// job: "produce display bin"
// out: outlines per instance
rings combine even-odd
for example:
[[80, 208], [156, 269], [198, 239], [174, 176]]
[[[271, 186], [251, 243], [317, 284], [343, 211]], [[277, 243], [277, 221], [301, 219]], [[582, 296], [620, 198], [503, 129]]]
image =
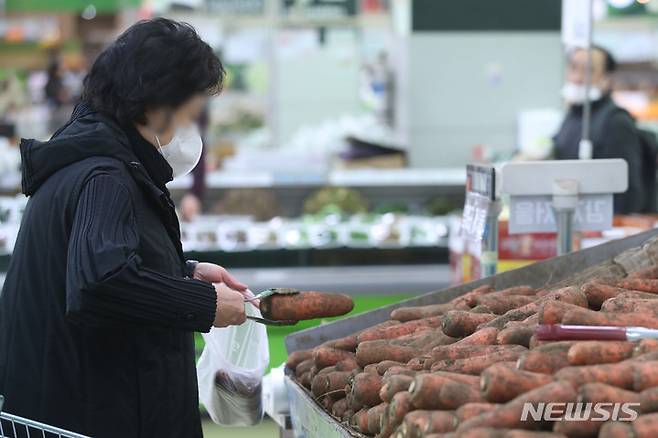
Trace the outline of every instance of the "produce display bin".
[[[563, 284], [580, 284], [594, 277], [602, 277], [621, 276], [631, 270], [635, 270], [658, 262], [658, 228], [640, 234], [587, 249], [547, 260], [522, 268], [454, 287], [430, 293], [371, 311], [349, 317], [327, 324], [294, 333], [286, 337], [286, 347], [289, 353], [294, 351], [311, 348], [326, 341], [346, 336], [360, 330], [387, 320], [392, 310], [402, 307], [444, 303], [481, 285], [489, 284], [499, 289], [520, 285], [529, 285], [536, 288], [549, 286], [558, 287]], [[289, 376], [286, 376], [290, 407], [290, 413], [295, 437], [313, 438], [358, 437], [364, 436], [341, 424], [323, 410], [314, 400], [311, 394]]]

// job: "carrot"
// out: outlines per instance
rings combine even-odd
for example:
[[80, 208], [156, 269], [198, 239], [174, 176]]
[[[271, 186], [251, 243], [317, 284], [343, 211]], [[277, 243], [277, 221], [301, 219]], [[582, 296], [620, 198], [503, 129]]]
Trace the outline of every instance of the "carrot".
[[324, 392], [333, 392], [341, 389], [345, 387], [349, 380], [352, 372], [345, 372], [335, 371], [324, 375], [325, 381], [325, 387]]
[[309, 372], [314, 365], [314, 360], [311, 356], [311, 358], [304, 360], [297, 365], [295, 369], [295, 374], [297, 378], [301, 377], [301, 375], [307, 372]]
[[495, 292], [495, 290], [492, 286], [488, 285], [483, 285], [452, 300], [450, 303], [454, 305], [461, 305], [465, 304], [469, 307], [475, 307], [477, 304], [476, 299], [481, 296], [490, 293]]
[[[579, 387], [577, 401], [581, 403], [604, 404], [610, 404], [603, 406], [598, 406], [597, 410], [605, 410], [611, 415], [614, 409], [613, 403], [631, 403], [636, 405], [634, 406], [630, 405], [625, 408], [638, 412], [640, 408], [645, 409], [650, 409], [652, 403], [658, 392], [653, 391], [653, 394], [648, 392], [640, 394], [605, 384], [597, 383], [589, 383]], [[554, 430], [562, 432], [569, 436], [596, 436], [603, 423], [599, 421], [588, 420], [590, 421], [561, 422], [556, 424]], [[629, 413], [621, 411], [621, 415], [628, 418]]]
[[658, 386], [658, 362], [650, 362], [635, 364], [635, 365], [630, 372], [632, 372], [630, 388], [632, 388], [636, 391], [641, 391]]
[[354, 358], [354, 353], [347, 351], [334, 348], [322, 347], [316, 347], [313, 352], [313, 358], [315, 366], [319, 369], [335, 365], [339, 362], [345, 359]]
[[442, 433], [455, 430], [457, 425], [457, 421], [454, 413], [446, 411], [415, 410], [406, 414], [401, 425], [401, 430], [402, 436], [410, 438], [421, 438], [430, 433]]
[[377, 364], [369, 364], [365, 366], [364, 365], [363, 372], [373, 374], [375, 374], [379, 376], [379, 374], [377, 371]]
[[620, 403], [626, 402], [631, 403], [640, 403], [641, 397], [638, 393], [602, 383], [587, 383], [578, 388], [578, 402], [589, 403], [603, 403], [607, 402]]
[[479, 329], [492, 328], [503, 329], [505, 325], [512, 321], [521, 321], [526, 319], [537, 313], [539, 306], [539, 300], [538, 300], [520, 308], [511, 310], [484, 324], [478, 327]]
[[566, 303], [559, 301], [549, 301], [542, 304], [538, 313], [538, 322], [541, 324], [559, 324], [566, 313], [571, 310], [581, 310], [588, 311], [575, 305]]
[[442, 327], [443, 333], [452, 337], [465, 337], [475, 332], [478, 325], [488, 322], [495, 318], [495, 315], [491, 314], [481, 314], [464, 311], [450, 311], [443, 316]]
[[492, 327], [503, 328], [506, 323], [510, 321], [526, 319], [539, 311], [541, 305], [549, 301], [560, 301], [568, 304], [572, 304], [581, 307], [588, 308], [588, 303], [587, 298], [584, 293], [575, 287], [567, 287], [552, 291], [546, 294], [539, 299], [523, 306], [509, 311], [497, 318], [481, 326], [481, 328]]
[[481, 428], [475, 428], [457, 433], [458, 438], [566, 438], [565, 435], [557, 433], [538, 431], [532, 431], [513, 429], [505, 429], [486, 427]]
[[570, 365], [589, 365], [619, 362], [632, 356], [635, 344], [631, 342], [613, 341], [583, 341], [577, 343], [570, 347], [567, 355], [567, 359]]
[[311, 385], [311, 375], [310, 370], [306, 372], [302, 373], [298, 379], [299, 379], [299, 383], [303, 386], [308, 389], [310, 389]]
[[[586, 420], [570, 421], [556, 421], [553, 425], [553, 432], [558, 433], [562, 436], [577, 438], [596, 438], [601, 427], [604, 423], [601, 421], [594, 421], [590, 419], [584, 419]], [[612, 409], [607, 405], [599, 406], [595, 414], [597, 417], [601, 415], [600, 411], [604, 411], [611, 415]]]
[[358, 343], [358, 337], [362, 335], [368, 336], [368, 333], [375, 332], [376, 332], [383, 328], [393, 326], [400, 325], [400, 321], [387, 320], [362, 330], [354, 334], [357, 336], [357, 345]]
[[417, 372], [419, 371], [409, 369], [406, 365], [402, 366], [394, 366], [387, 369], [383, 376], [384, 378], [388, 378], [394, 375], [405, 375], [413, 377], [420, 372]]
[[330, 395], [326, 394], [328, 395], [322, 395], [318, 400], [319, 403], [326, 411], [331, 412], [334, 402], [334, 394]]
[[523, 323], [518, 323], [521, 324], [517, 326], [507, 327], [500, 331], [497, 336], [496, 343], [502, 345], [520, 345], [528, 348], [531, 337], [534, 335], [536, 325], [530, 325]]
[[601, 307], [601, 311], [606, 312], [626, 313], [637, 312], [650, 311], [658, 315], [658, 301], [654, 299], [640, 299], [620, 297], [615, 298], [611, 298], [605, 301]]
[[[453, 409], [467, 402], [477, 402], [482, 401], [477, 385], [473, 385], [464, 383], [457, 382], [445, 376], [430, 374], [423, 374], [417, 376], [410, 385], [408, 391], [410, 394], [412, 405], [418, 409]], [[452, 400], [446, 402], [446, 398], [454, 396]], [[443, 394], [444, 388], [447, 388], [445, 394]]]
[[362, 409], [356, 412], [355, 412], [350, 421], [350, 425], [357, 430], [363, 433], [368, 433], [368, 424], [367, 409]]
[[490, 308], [485, 305], [480, 304], [476, 306], [467, 310], [471, 312], [472, 313], [480, 313], [489, 314], [493, 313]]
[[290, 353], [286, 362], [286, 366], [293, 371], [300, 363], [313, 357], [313, 349], [306, 350], [300, 350]]
[[627, 423], [615, 422], [607, 422], [602, 426], [599, 434], [599, 438], [625, 438], [634, 437], [634, 433], [631, 425]]
[[450, 303], [445, 303], [443, 304], [435, 304], [424, 306], [403, 307], [392, 311], [390, 317], [391, 319], [403, 322], [421, 319], [433, 316], [439, 316], [451, 310], [468, 310], [470, 307], [465, 303], [458, 304]]
[[[428, 333], [431, 333], [432, 329], [426, 326], [420, 326], [411, 333], [397, 337], [388, 339], [392, 345], [410, 345], [418, 341], [423, 339]], [[411, 321], [415, 323], [418, 323], [418, 321]], [[386, 339], [385, 337], [380, 339]]]
[[499, 405], [491, 403], [479, 402], [474, 403], [467, 403], [459, 407], [455, 412], [455, 414], [460, 424], [461, 423], [473, 417], [492, 410], [496, 409]]
[[537, 289], [527, 285], [523, 285], [519, 286], [516, 286], [505, 289], [499, 291], [494, 295], [503, 296], [534, 296], [538, 293]]
[[320, 375], [322, 375], [337, 371], [335, 366], [331, 366], [323, 368], [315, 373], [315, 376]]
[[458, 421], [453, 411], [431, 411], [430, 414], [429, 423], [419, 436], [421, 437], [425, 437], [431, 434], [442, 433], [446, 433], [455, 430], [458, 424]]
[[629, 290], [619, 294], [617, 297], [622, 298], [646, 299], [650, 299], [654, 300], [658, 299], [658, 294], [654, 294], [640, 291], [633, 291]]
[[639, 415], [637, 419], [631, 423], [627, 422], [608, 423], [603, 427], [599, 436], [601, 438], [615, 438], [619, 437], [630, 438], [653, 438], [658, 436], [658, 414]]
[[383, 361], [378, 363], [377, 366], [377, 372], [381, 375], [383, 375], [389, 367], [404, 365], [404, 363], [390, 360], [385, 360]]
[[658, 279], [632, 278], [628, 278], [618, 282], [618, 286], [622, 288], [633, 290], [641, 291], [651, 293], [658, 293]]
[[296, 321], [338, 316], [344, 315], [350, 312], [353, 308], [354, 303], [351, 297], [343, 294], [334, 294], [311, 291], [307, 291], [296, 294], [272, 295], [260, 300], [260, 309], [264, 317], [275, 320], [289, 320]]
[[379, 393], [382, 386], [382, 377], [376, 374], [366, 373], [360, 373], [354, 376], [351, 388], [351, 394], [354, 401], [354, 407], [369, 407], [374, 406], [382, 402]]
[[451, 344], [457, 341], [459, 339], [449, 336], [437, 329], [429, 329], [429, 330], [414, 340], [408, 343], [408, 346], [420, 349], [422, 351], [429, 351], [433, 348], [438, 346]]
[[406, 413], [399, 429], [401, 436], [408, 438], [418, 438], [429, 424], [430, 416], [430, 411], [424, 411], [417, 410]]
[[431, 370], [434, 371], [446, 371], [467, 374], [478, 374], [491, 365], [498, 362], [509, 361], [514, 361], [520, 358], [523, 354], [527, 352], [527, 349], [521, 346], [510, 346], [510, 348], [483, 356], [479, 356], [461, 359], [438, 361], [433, 364]]
[[354, 352], [358, 344], [357, 339], [357, 334], [352, 334], [335, 340], [331, 343], [331, 347], [343, 350]]
[[403, 375], [395, 375], [384, 379], [382, 388], [380, 390], [379, 394], [381, 399], [385, 402], [390, 402], [396, 393], [408, 390], [410, 385], [413, 381], [415, 377]]
[[395, 427], [401, 423], [404, 417], [412, 408], [410, 400], [410, 394], [406, 391], [396, 393], [390, 404], [387, 412], [388, 420], [389, 424]]
[[356, 357], [355, 356], [351, 356], [348, 358], [344, 359], [337, 363], [336, 362], [335, 369], [337, 371], [351, 371], [360, 367], [356, 361]]
[[431, 358], [425, 356], [421, 356], [419, 357], [413, 358], [406, 364], [409, 368], [413, 370], [420, 371], [424, 369], [424, 363]]
[[569, 366], [567, 358], [569, 348], [575, 343], [572, 341], [564, 341], [560, 342], [554, 342], [539, 346], [527, 352], [521, 356], [517, 364], [518, 369], [533, 372], [547, 374], [552, 374], [562, 368]]
[[519, 395], [552, 382], [553, 378], [549, 375], [513, 369], [499, 364], [494, 364], [483, 371], [480, 377], [480, 388], [485, 399], [490, 402], [501, 403], [511, 400]]
[[495, 344], [497, 334], [499, 330], [493, 327], [478, 329], [477, 331], [470, 335], [454, 343], [455, 346], [460, 345], [491, 345]]
[[479, 305], [483, 305], [490, 309], [494, 314], [501, 315], [510, 310], [518, 308], [538, 300], [536, 297], [520, 295], [514, 295], [502, 296], [498, 293], [493, 293], [495, 294], [484, 295], [477, 298], [476, 301]]
[[333, 416], [338, 418], [342, 418], [344, 414], [347, 409], [347, 402], [345, 398], [341, 398], [341, 399], [334, 402], [331, 409], [331, 412]]
[[485, 400], [478, 389], [473, 387], [473, 386], [461, 383], [448, 379], [445, 383], [441, 385], [438, 395], [433, 396], [439, 400], [435, 400], [431, 398], [425, 400], [429, 406], [437, 406], [443, 409], [453, 410], [467, 403], [484, 402]]
[[637, 343], [633, 351], [633, 356], [637, 356], [649, 353], [658, 351], [658, 339], [644, 339]]
[[534, 389], [519, 396], [496, 409], [476, 416], [460, 424], [457, 430], [459, 432], [479, 427], [508, 428], [535, 428], [539, 425], [531, 421], [522, 421], [522, 415], [523, 408], [526, 403], [559, 403], [572, 402], [576, 397], [576, 393], [573, 387], [567, 382], [555, 382]]
[[653, 387], [645, 390], [640, 393], [640, 410], [644, 413], [651, 413], [658, 412], [658, 387]]
[[453, 360], [479, 356], [483, 356], [489, 354], [512, 349], [516, 349], [516, 347], [509, 345], [460, 345], [457, 344], [453, 345], [435, 347], [431, 352], [430, 355], [433, 362], [444, 360]]
[[381, 419], [384, 413], [388, 408], [388, 403], [382, 403], [371, 408], [367, 412], [367, 429], [370, 434], [377, 434], [380, 430]]
[[418, 349], [412, 347], [391, 345], [388, 340], [375, 340], [369, 341], [361, 342], [357, 348], [356, 353], [356, 357], [357, 363], [361, 366], [377, 363], [387, 360], [391, 360], [405, 363], [417, 356], [421, 356], [423, 352]]
[[600, 309], [601, 305], [608, 299], [615, 297], [628, 290], [619, 287], [613, 286], [596, 281], [591, 281], [581, 285], [581, 290], [587, 298], [588, 302], [590, 308], [596, 310]]
[[530, 325], [535, 325], [539, 323], [539, 315], [536, 313], [529, 316], [525, 319], [521, 321], [523, 324]]
[[658, 414], [648, 414], [639, 416], [632, 424], [633, 430], [636, 438], [654, 437], [658, 436]]
[[585, 294], [578, 288], [573, 286], [571, 287], [567, 287], [552, 291], [543, 297], [540, 301], [545, 302], [551, 300], [561, 301], [570, 304], [576, 305], [580, 307], [587, 308], [589, 303]]
[[588, 325], [611, 326], [641, 326], [651, 328], [658, 328], [658, 318], [654, 313], [648, 312], [618, 313], [612, 313], [598, 312], [582, 309], [580, 310], [572, 310], [567, 312], [562, 319], [562, 323], [566, 325]]
[[418, 328], [425, 327], [438, 327], [442, 320], [438, 317], [430, 317], [432, 318], [427, 318], [389, 325], [382, 325], [367, 329], [362, 332], [356, 337], [359, 344], [365, 341], [369, 341], [381, 339], [392, 339], [411, 334], [415, 332]]
[[654, 279], [658, 279], [658, 265], [651, 265], [646, 267], [645, 267], [635, 271], [628, 274], [627, 278], [637, 278]]
[[326, 393], [326, 376], [322, 375], [317, 375], [312, 378], [311, 384], [311, 391], [314, 396], [318, 397]]
[[[586, 383], [606, 383], [610, 385], [625, 389], [633, 389], [634, 373], [637, 364], [629, 360], [613, 364], [590, 365], [584, 366], [571, 366], [560, 369], [555, 375], [556, 380], [568, 382], [576, 388]], [[646, 362], [650, 364], [653, 362]]]

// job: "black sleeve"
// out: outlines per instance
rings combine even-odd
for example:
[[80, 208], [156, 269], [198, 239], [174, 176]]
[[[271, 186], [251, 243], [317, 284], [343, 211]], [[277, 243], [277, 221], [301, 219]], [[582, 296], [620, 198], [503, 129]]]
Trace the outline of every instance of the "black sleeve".
[[600, 158], [622, 158], [628, 163], [629, 179], [629, 187], [626, 193], [615, 195], [615, 212], [624, 214], [641, 212], [644, 204], [645, 192], [642, 177], [642, 152], [639, 134], [632, 118], [623, 112], [617, 112], [610, 118], [605, 131], [607, 133], [600, 156]]
[[183, 330], [208, 332], [213, 323], [216, 307], [216, 292], [211, 284], [197, 280], [166, 275], [142, 267], [140, 258], [136, 253], [139, 238], [136, 227], [132, 201], [128, 191], [118, 178], [105, 173], [93, 177], [87, 182], [80, 195], [70, 236], [67, 260], [67, 315], [74, 320], [94, 324], [136, 324], [176, 328]]

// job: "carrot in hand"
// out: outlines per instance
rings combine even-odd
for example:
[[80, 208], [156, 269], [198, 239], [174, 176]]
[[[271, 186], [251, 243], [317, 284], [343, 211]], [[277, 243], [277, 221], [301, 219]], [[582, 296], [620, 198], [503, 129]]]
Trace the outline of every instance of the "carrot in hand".
[[352, 298], [346, 295], [311, 291], [307, 291], [296, 294], [290, 294], [272, 295], [260, 300], [260, 309], [264, 317], [269, 319], [281, 321], [288, 320], [296, 321], [338, 316], [344, 315], [350, 312], [353, 308], [354, 304]]

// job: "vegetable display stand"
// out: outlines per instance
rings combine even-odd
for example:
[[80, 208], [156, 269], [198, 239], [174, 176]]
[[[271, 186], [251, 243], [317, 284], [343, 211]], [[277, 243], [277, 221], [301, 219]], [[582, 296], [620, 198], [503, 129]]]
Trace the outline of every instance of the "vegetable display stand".
[[[317, 327], [297, 332], [286, 337], [286, 347], [289, 353], [301, 352], [290, 357], [289, 364], [297, 357], [303, 365], [295, 366], [296, 376], [288, 369], [285, 378], [294, 437], [364, 437], [357, 429], [372, 431], [367, 413], [376, 411], [374, 401], [369, 398], [377, 393], [363, 388], [381, 387], [381, 380], [375, 382], [385, 371], [384, 366], [392, 366], [409, 361], [406, 355], [401, 354], [400, 359], [384, 360], [373, 358], [363, 360], [361, 344], [378, 346], [378, 340], [368, 341], [368, 336], [375, 331], [362, 332], [356, 360], [363, 369], [348, 385], [346, 389], [360, 384], [358, 391], [354, 389], [346, 395], [352, 398], [352, 406], [357, 406], [349, 416], [335, 414], [341, 407], [337, 401], [332, 405], [335, 416], [328, 414], [324, 399], [313, 394], [322, 394], [322, 388], [300, 383], [300, 376], [311, 374], [301, 369], [309, 362], [311, 366], [316, 359], [304, 361], [304, 352], [328, 341], [341, 339], [342, 343], [362, 330], [383, 323], [377, 330], [381, 338], [386, 337], [382, 334], [404, 326], [404, 322], [391, 326], [386, 326], [392, 311], [400, 308], [443, 304], [462, 296], [461, 300], [468, 300], [482, 295], [465, 294], [470, 291], [514, 288], [516, 295], [523, 295], [520, 286], [528, 286], [537, 290], [553, 290], [567, 286], [580, 286], [594, 279], [601, 280], [625, 277], [628, 273], [639, 271], [646, 267], [658, 265], [658, 229], [615, 241], [541, 262], [516, 270], [503, 273], [466, 284], [431, 293]], [[454, 379], [460, 375], [461, 381], [455, 380], [445, 387], [445, 401], [442, 395], [436, 397], [443, 402], [456, 400], [455, 394], [461, 395], [446, 415], [448, 407], [423, 406], [421, 398], [423, 391], [420, 387], [397, 393], [388, 401], [382, 388], [378, 393], [384, 403], [389, 403], [388, 420], [401, 427], [413, 428], [428, 421], [432, 422], [435, 430], [440, 429], [443, 425], [454, 426], [456, 421], [465, 422], [468, 415], [487, 416], [486, 409], [490, 408], [490, 401], [482, 399], [479, 390], [471, 391], [471, 386], [479, 387], [481, 369], [489, 367], [482, 365], [476, 370], [473, 363], [463, 360], [454, 360], [465, 368], [459, 372], [443, 367], [436, 378], [440, 380], [444, 375]], [[552, 371], [545, 373], [548, 378], [534, 372], [521, 371], [515, 367], [508, 369], [514, 372], [514, 379], [523, 379], [530, 400], [546, 398], [544, 392], [550, 391], [551, 397], [549, 401], [557, 402], [575, 397], [574, 390], [563, 380], [532, 391], [530, 389], [551, 380]], [[482, 362], [493, 361], [495, 355], [502, 364], [487, 369], [492, 381], [505, 377], [510, 363], [515, 363], [523, 347], [522, 346], [485, 347], [492, 350]], [[487, 394], [505, 404], [512, 395], [491, 386]], [[381, 345], [390, 345], [389, 349], [406, 353], [405, 347], [400, 347], [385, 340]], [[417, 414], [404, 416], [410, 402], [418, 409]], [[482, 329], [471, 337], [482, 335], [489, 329], [495, 334], [499, 330], [492, 327]], [[623, 356], [626, 352], [610, 350], [608, 356]], [[344, 371], [335, 366], [332, 375], [340, 376]], [[540, 351], [529, 350], [536, 356], [551, 354]], [[336, 417], [349, 418], [350, 424], [338, 421]], [[429, 328], [421, 329], [421, 335], [434, 329], [428, 324]], [[562, 348], [556, 357], [567, 354], [567, 349]], [[517, 305], [522, 305], [525, 299], [516, 297]], [[435, 409], [444, 409], [443, 413], [430, 416], [432, 412], [442, 412]], [[424, 321], [431, 325], [434, 320], [430, 317]], [[373, 375], [372, 367], [374, 363], [379, 363]], [[426, 382], [429, 389], [436, 385], [432, 382]], [[557, 307], [569, 305], [555, 301]], [[483, 346], [495, 344], [490, 342], [480, 342]], [[458, 316], [464, 312], [457, 311], [450, 314]], [[403, 436], [417, 436], [406, 431]], [[474, 369], [470, 372], [465, 371], [467, 365]], [[394, 423], [392, 415], [401, 417]], [[560, 289], [565, 293], [575, 288]], [[404, 321], [397, 311], [398, 321]], [[406, 417], [405, 424], [400, 423], [402, 417]], [[468, 343], [463, 342], [465, 352]], [[528, 361], [531, 355], [523, 355]], [[375, 353], [377, 348], [367, 351]], [[410, 357], [417, 358], [413, 352]], [[367, 381], [372, 376], [373, 382]], [[414, 381], [417, 386], [421, 381]], [[383, 421], [379, 424], [384, 427]]]
[[26, 437], [27, 438], [36, 437], [79, 438], [91, 438], [91, 437], [48, 425], [4, 412], [2, 411], [4, 399], [0, 394], [0, 438]]

